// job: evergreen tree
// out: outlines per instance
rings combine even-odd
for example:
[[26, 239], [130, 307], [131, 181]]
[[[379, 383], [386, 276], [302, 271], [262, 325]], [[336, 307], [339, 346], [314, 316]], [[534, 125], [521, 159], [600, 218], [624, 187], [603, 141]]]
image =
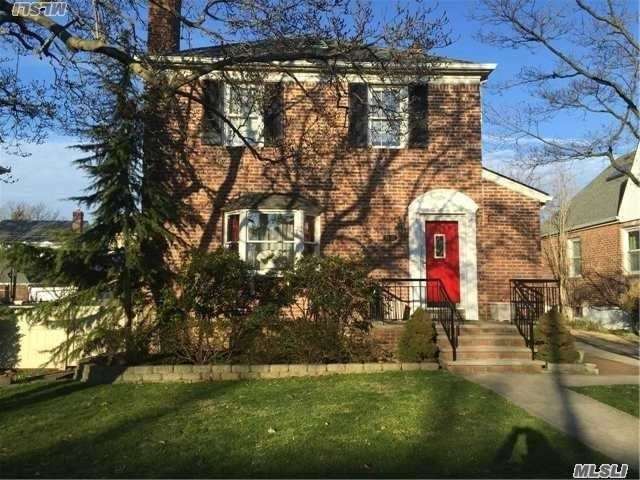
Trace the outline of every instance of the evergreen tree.
[[536, 359], [554, 363], [573, 363], [578, 360], [579, 355], [576, 349], [574, 339], [566, 325], [567, 319], [565, 315], [558, 311], [557, 307], [553, 307], [552, 309], [540, 317], [535, 327], [535, 339], [537, 346]]
[[127, 69], [114, 67], [115, 73], [104, 77], [104, 91], [108, 93], [92, 122], [78, 133], [90, 141], [74, 147], [87, 155], [74, 161], [89, 176], [90, 184], [84, 195], [72, 198], [92, 212], [92, 220], [82, 233], [68, 236], [59, 248], [45, 248], [15, 244], [5, 252], [12, 263], [22, 268], [45, 272], [46, 283], [71, 286], [70, 293], [55, 301], [39, 305], [33, 312], [31, 321], [55, 328], [64, 328], [68, 333], [68, 340], [51, 352], [53, 358], [76, 357], [89, 353], [101, 352], [111, 356], [122, 353], [131, 361], [144, 354], [155, 328], [154, 299], [160, 297], [159, 290], [166, 286], [170, 274], [163, 256], [171, 237], [166, 227], [176, 209], [160, 191], [163, 186], [145, 180], [144, 145], [147, 99], [138, 92]]

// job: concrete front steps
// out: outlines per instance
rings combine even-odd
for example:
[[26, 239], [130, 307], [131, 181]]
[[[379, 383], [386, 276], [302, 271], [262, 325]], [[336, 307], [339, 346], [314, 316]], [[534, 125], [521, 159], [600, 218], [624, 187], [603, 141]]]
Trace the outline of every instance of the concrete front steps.
[[544, 362], [531, 360], [531, 350], [528, 348], [514, 325], [508, 323], [470, 322], [460, 326], [459, 344], [456, 353], [456, 361], [453, 361], [453, 351], [443, 328], [439, 325], [437, 326], [438, 344], [440, 351], [440, 362], [443, 368], [455, 373], [464, 374], [489, 373], [542, 373]]

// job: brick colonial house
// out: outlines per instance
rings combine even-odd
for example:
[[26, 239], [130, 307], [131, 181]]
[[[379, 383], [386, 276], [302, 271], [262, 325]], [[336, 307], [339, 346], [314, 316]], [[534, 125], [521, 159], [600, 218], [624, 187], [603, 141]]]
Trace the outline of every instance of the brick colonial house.
[[[611, 305], [612, 299], [620, 289], [634, 281], [640, 281], [640, 189], [626, 176], [609, 165], [593, 180], [569, 201], [567, 219], [567, 252], [572, 299], [575, 304], [577, 314], [615, 326], [624, 326], [623, 313]], [[640, 175], [640, 148], [617, 159], [618, 164]], [[556, 231], [550, 223], [543, 225], [543, 248], [548, 248]]]
[[[371, 274], [376, 277], [439, 278], [466, 320], [497, 319], [495, 306], [508, 306], [510, 278], [536, 278], [542, 274], [539, 210], [550, 198], [547, 194], [482, 166], [481, 90], [496, 65], [413, 55], [390, 75], [371, 64], [373, 59], [393, 55], [390, 51], [353, 48], [338, 64], [341, 70], [338, 82], [324, 82], [324, 68], [311, 60], [332, 47], [331, 41], [296, 39], [180, 50], [178, 23], [151, 6], [148, 48], [179, 68], [190, 71], [251, 49], [252, 56], [296, 55], [297, 61], [280, 61], [276, 70], [267, 62], [205, 73], [191, 88], [202, 95], [202, 103], [184, 101], [175, 122], [184, 133], [185, 168], [175, 167], [176, 195], [189, 206], [198, 218], [182, 231], [182, 238], [189, 246], [212, 249], [223, 245], [234, 250], [260, 272], [305, 254], [363, 255], [372, 267]], [[415, 67], [430, 61], [428, 76]], [[310, 60], [299, 60], [307, 51]]]

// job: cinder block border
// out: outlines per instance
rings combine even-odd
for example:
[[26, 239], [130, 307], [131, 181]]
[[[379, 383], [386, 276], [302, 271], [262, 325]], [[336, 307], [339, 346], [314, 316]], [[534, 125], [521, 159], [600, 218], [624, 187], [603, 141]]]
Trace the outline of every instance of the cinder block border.
[[562, 374], [587, 375], [598, 375], [599, 371], [597, 365], [592, 363], [558, 364], [554, 363], [547, 363], [543, 371], [546, 373], [555, 374], [559, 373]]
[[341, 374], [374, 373], [421, 370], [426, 371], [434, 371], [439, 369], [438, 362], [423, 362], [421, 363], [352, 363], [330, 364], [265, 364], [253, 365], [243, 364], [221, 365], [160, 365], [122, 366], [109, 366], [93, 364], [81, 364], [76, 371], [75, 379], [90, 384], [128, 383], [187, 383], [221, 381], [249, 379], [268, 379], [298, 377], [310, 377]]

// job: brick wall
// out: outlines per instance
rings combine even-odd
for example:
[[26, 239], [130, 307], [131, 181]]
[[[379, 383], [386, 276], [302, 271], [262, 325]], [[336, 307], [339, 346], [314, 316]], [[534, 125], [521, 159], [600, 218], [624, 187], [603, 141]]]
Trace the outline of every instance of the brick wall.
[[[623, 263], [621, 237], [621, 229], [639, 224], [638, 220], [624, 223], [613, 223], [584, 228], [571, 232], [568, 236], [569, 240], [580, 239], [581, 243], [582, 265], [583, 275], [579, 278], [572, 279], [570, 284], [574, 295], [573, 300], [577, 305], [586, 302], [592, 305], [601, 305], [606, 303], [603, 297], [615, 295], [605, 291], [613, 287], [612, 283], [624, 284], [633, 278], [638, 278], [623, 275]], [[543, 248], [547, 248], [551, 241], [551, 237], [547, 237], [542, 240]], [[545, 259], [544, 271], [550, 271]], [[603, 284], [609, 282], [609, 287]]]
[[538, 202], [506, 188], [485, 180], [483, 184], [483, 192], [478, 215], [478, 273], [480, 313], [480, 318], [489, 318], [489, 304], [496, 302], [510, 302], [509, 280], [513, 278], [540, 278], [543, 274], [541, 259], [540, 226], [539, 217], [540, 206]]
[[[478, 233], [479, 291], [481, 303], [508, 301], [508, 280], [512, 277], [529, 277], [538, 274], [540, 261], [538, 203], [524, 196], [481, 179], [481, 117], [479, 84], [432, 84], [429, 90], [428, 147], [421, 149], [371, 149], [346, 147], [348, 98], [338, 98], [333, 91], [304, 84], [312, 93], [305, 95], [300, 87], [287, 84], [285, 91], [286, 110], [285, 131], [287, 144], [281, 148], [262, 148], [259, 153], [268, 160], [256, 159], [248, 149], [210, 146], [200, 142], [201, 106], [195, 102], [185, 103], [173, 123], [188, 134], [182, 152], [185, 162], [176, 162], [169, 173], [176, 182], [175, 192], [196, 214], [196, 219], [179, 232], [178, 237], [185, 242], [177, 251], [184, 251], [185, 245], [211, 249], [221, 244], [223, 209], [228, 200], [241, 194], [259, 191], [296, 192], [318, 201], [324, 210], [321, 219], [321, 251], [326, 254], [362, 254], [371, 262], [373, 275], [408, 276], [407, 206], [419, 195], [431, 189], [450, 188], [463, 192], [479, 204]], [[395, 235], [397, 240], [387, 241], [384, 235]]]

